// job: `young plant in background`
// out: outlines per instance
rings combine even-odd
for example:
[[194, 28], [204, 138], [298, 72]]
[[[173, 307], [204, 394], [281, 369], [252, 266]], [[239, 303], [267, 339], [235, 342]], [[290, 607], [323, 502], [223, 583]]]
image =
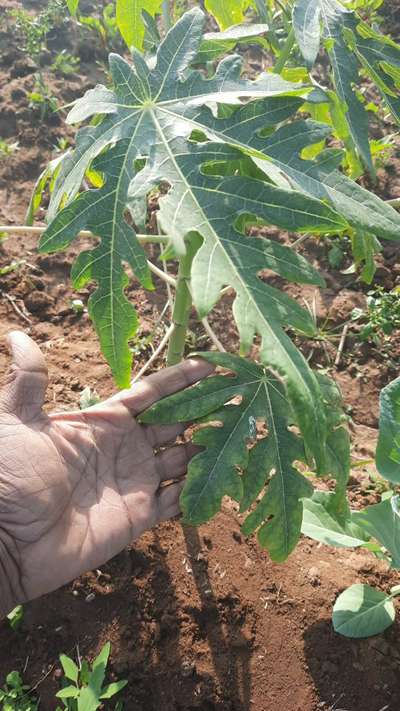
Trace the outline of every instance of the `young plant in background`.
[[400, 287], [396, 287], [390, 291], [386, 291], [383, 287], [378, 286], [374, 289], [369, 291], [367, 297], [367, 306], [366, 310], [358, 308], [353, 309], [351, 317], [353, 321], [361, 324], [361, 329], [359, 333], [359, 338], [364, 341], [371, 341], [377, 346], [395, 331], [400, 329]]
[[30, 687], [24, 684], [21, 675], [16, 671], [12, 671], [7, 676], [5, 686], [0, 689], [0, 702], [2, 711], [38, 711], [39, 707], [39, 702], [29, 693]]
[[[59, 657], [64, 673], [64, 677], [62, 681], [62, 688], [55, 696], [60, 699], [64, 709], [71, 711], [96, 711], [101, 705], [103, 709], [104, 702], [114, 697], [128, 684], [127, 680], [123, 680], [104, 685], [104, 681], [111, 648], [109, 641], [104, 646], [92, 665], [85, 660], [78, 667], [72, 659], [64, 654]], [[115, 708], [115, 711], [121, 711], [123, 707], [120, 701]], [[57, 707], [56, 711], [62, 711], [61, 707]]]
[[[304, 507], [302, 533], [322, 543], [339, 547], [364, 547], [388, 563], [392, 569], [400, 570], [400, 497], [396, 491], [400, 484], [400, 377], [382, 390], [380, 400], [379, 438], [376, 455], [376, 466], [380, 475], [390, 483], [392, 489], [383, 493], [381, 503], [369, 506], [360, 511], [346, 510], [342, 516], [338, 516], [332, 505], [333, 495], [325, 492], [317, 491], [310, 499], [304, 500]], [[395, 616], [394, 598], [400, 594], [400, 585], [392, 587], [388, 594], [365, 584], [358, 583], [345, 590], [336, 600], [333, 610], [333, 625], [336, 632], [349, 637], [366, 637], [381, 632], [393, 623]]]
[[[204, 47], [204, 14], [196, 9], [186, 13], [164, 38], [155, 57], [148, 60], [134, 49], [131, 64], [118, 55], [110, 55], [111, 88], [98, 86], [76, 102], [67, 119], [69, 123], [91, 122], [78, 131], [76, 149], [63, 157], [39, 180], [40, 192], [49, 178], [52, 192], [48, 213], [49, 224], [39, 244], [42, 252], [55, 252], [68, 246], [82, 230], [88, 230], [100, 241], [91, 249], [80, 253], [71, 272], [76, 289], [94, 280], [98, 286], [88, 301], [88, 310], [99, 335], [101, 347], [121, 388], [130, 384], [132, 357], [129, 342], [139, 329], [136, 311], [124, 294], [128, 279], [123, 266], [127, 262], [144, 288], [153, 289], [151, 273], [155, 272], [174, 290], [172, 323], [161, 345], [168, 345], [167, 364], [177, 363], [183, 357], [190, 314], [193, 305], [201, 324], [228, 287], [234, 291], [233, 318], [239, 331], [242, 356], [251, 350], [255, 336], [259, 337], [258, 364], [233, 355], [203, 354], [232, 375], [218, 376], [145, 415], [155, 421], [207, 418], [209, 425], [194, 436], [206, 449], [192, 460], [182, 501], [186, 522], [199, 524], [218, 511], [223, 495], [228, 494], [249, 512], [244, 531], [259, 530], [259, 538], [275, 560], [284, 560], [297, 543], [301, 529], [302, 499], [312, 496], [312, 488], [295, 463], [303, 461], [320, 475], [332, 475], [338, 482], [331, 506], [339, 516], [347, 512], [345, 493], [349, 467], [349, 440], [335, 385], [313, 372], [289, 336], [297, 333], [313, 338], [317, 329], [310, 313], [262, 275], [268, 269], [288, 281], [323, 286], [322, 276], [295, 250], [272, 239], [247, 236], [251, 225], [271, 224], [285, 230], [324, 235], [360, 230], [387, 239], [400, 239], [400, 215], [390, 206], [339, 171], [338, 150], [326, 148], [304, 159], [303, 150], [326, 143], [331, 127], [296, 116], [299, 109], [327, 104], [327, 94], [310, 82], [290, 81], [273, 72], [263, 72], [255, 81], [241, 78], [242, 63], [238, 55], [224, 57], [208, 80], [194, 67]], [[151, 241], [170, 246], [179, 265], [176, 279], [147, 259], [143, 245]], [[160, 187], [157, 235], [137, 235], [146, 222], [148, 195]], [[257, 442], [258, 424], [267, 425], [269, 435]], [[257, 506], [258, 496], [267, 483], [266, 493]], [[80, 190], [86, 180], [96, 188]], [[222, 429], [211, 426], [214, 421], [223, 423]]]

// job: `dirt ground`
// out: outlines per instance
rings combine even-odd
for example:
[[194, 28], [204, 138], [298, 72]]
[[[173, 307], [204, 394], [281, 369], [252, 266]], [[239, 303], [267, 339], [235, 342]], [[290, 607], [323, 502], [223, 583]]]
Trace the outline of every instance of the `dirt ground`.
[[[112, 641], [111, 677], [130, 680], [123, 694], [127, 711], [394, 711], [400, 710], [400, 621], [379, 637], [354, 642], [334, 634], [330, 620], [332, 604], [343, 589], [354, 582], [367, 582], [385, 589], [400, 581], [368, 553], [334, 550], [305, 539], [284, 565], [273, 564], [254, 539], [245, 540], [240, 533], [240, 518], [235, 506], [226, 501], [222, 514], [201, 529], [183, 528], [179, 521], [167, 522], [145, 536], [98, 571], [93, 571], [60, 590], [26, 606], [24, 626], [15, 634], [6, 623], [0, 623], [0, 684], [11, 669], [25, 670], [24, 678], [38, 690], [43, 711], [55, 711], [54, 694], [59, 687], [59, 652], [92, 657], [108, 639]], [[26, 260], [17, 270], [0, 277], [0, 373], [6, 372], [9, 362], [3, 337], [12, 328], [24, 329], [41, 345], [49, 365], [48, 409], [76, 408], [83, 387], [91, 386], [103, 397], [114, 392], [112, 377], [98, 349], [98, 341], [86, 314], [76, 315], [70, 306], [73, 295], [86, 303], [90, 289], [71, 294], [69, 273], [74, 251], [50, 257], [37, 255], [35, 236], [13, 235], [0, 243], [0, 269], [14, 260]], [[0, 14], [0, 138], [19, 142], [19, 151], [0, 159], [0, 223], [22, 225], [34, 181], [64, 134], [72, 141], [73, 133], [62, 126], [63, 113], [50, 115], [42, 123], [26, 96], [34, 87], [34, 67], [24, 54], [5, 14], [7, 8], [25, 6], [29, 11], [46, 3], [5, 1]], [[328, 369], [342, 387], [353, 436], [353, 457], [367, 461], [375, 452], [379, 389], [399, 374], [400, 333], [396, 333], [385, 347], [361, 345], [350, 331], [339, 366], [334, 367], [338, 338], [301, 345], [314, 364]], [[306, 240], [302, 252], [321, 269], [328, 284], [323, 293], [291, 287], [290, 293], [315, 305], [317, 315], [333, 334], [340, 334], [353, 306], [363, 306], [368, 287], [328, 266], [327, 246]], [[87, 38], [62, 29], [49, 40], [49, 47], [58, 47], [61, 35], [81, 58], [79, 75], [59, 79], [48, 73], [50, 87], [62, 106], [102, 78], [104, 51]], [[147, 294], [132, 281], [128, 291], [141, 316], [141, 337], [148, 335], [167, 298], [161, 283], [157, 294]], [[356, 508], [379, 500], [377, 488], [370, 485], [374, 465], [368, 462], [354, 469], [349, 486], [350, 497]], [[377, 282], [388, 288], [400, 283], [400, 249], [387, 243], [377, 274]], [[388, 199], [400, 195], [399, 149], [379, 173], [378, 192]], [[210, 321], [226, 347], [233, 349], [237, 336], [229, 316], [229, 297], [213, 311]], [[391, 26], [396, 27], [399, 3], [386, 3]], [[145, 343], [135, 363], [135, 371], [146, 361], [151, 351]], [[208, 341], [197, 339], [197, 347], [210, 348]], [[194, 338], [200, 334], [193, 324]]]

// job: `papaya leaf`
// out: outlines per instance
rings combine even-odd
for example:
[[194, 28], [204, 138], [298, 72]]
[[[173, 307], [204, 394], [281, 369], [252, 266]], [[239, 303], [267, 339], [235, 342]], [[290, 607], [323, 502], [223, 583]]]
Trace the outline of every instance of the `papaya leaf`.
[[297, 42], [308, 67], [311, 68], [314, 64], [319, 51], [321, 39], [321, 8], [318, 0], [296, 0], [293, 9], [293, 26]]
[[378, 541], [388, 552], [391, 558], [393, 568], [400, 569], [400, 527], [399, 496], [394, 496], [377, 504], [365, 507], [365, 509], [352, 513], [352, 520], [370, 536]]
[[359, 530], [357, 526], [349, 519], [341, 523], [332, 511], [332, 502], [333, 494], [320, 491], [316, 491], [311, 498], [304, 499], [303, 504], [303, 518], [301, 532], [305, 535], [324, 544], [337, 547], [357, 547], [364, 546], [368, 539], [362, 529]]
[[[278, 97], [258, 101], [237, 109], [226, 119], [217, 119], [208, 111], [203, 108], [196, 119], [210, 139], [228, 142], [252, 157], [257, 166], [274, 182], [280, 186], [297, 190], [327, 202], [354, 227], [382, 238], [394, 240], [400, 239], [400, 214], [394, 208], [338, 170], [342, 153], [330, 150], [321, 152], [315, 160], [305, 160], [300, 156], [303, 149], [326, 140], [332, 130], [328, 125], [310, 120], [298, 120], [281, 125], [274, 132], [270, 132], [271, 127], [282, 122], [294, 114], [301, 104], [301, 99], [293, 97]], [[264, 138], [263, 131], [270, 134]]]
[[380, 400], [379, 436], [376, 454], [376, 463], [378, 471], [383, 477], [396, 484], [400, 484], [400, 378], [398, 378], [381, 390]]
[[204, 64], [207, 62], [216, 60], [223, 54], [230, 52], [238, 45], [243, 43], [250, 44], [257, 44], [266, 47], [267, 43], [263, 35], [268, 35], [269, 26], [265, 24], [250, 24], [246, 23], [237, 25], [221, 32], [210, 32], [205, 34], [201, 43], [198, 54], [195, 59], [195, 63]]
[[145, 253], [136, 238], [134, 230], [125, 221], [124, 214], [130, 177], [127, 167], [132, 164], [137, 154], [135, 147], [125, 140], [108, 152], [106, 158], [97, 160], [96, 169], [105, 173], [106, 181], [102, 188], [81, 193], [75, 200], [60, 211], [40, 239], [40, 250], [52, 253], [64, 248], [71, 243], [80, 230], [87, 228], [102, 239], [100, 244], [91, 250], [82, 252], [73, 265], [72, 274], [74, 286], [81, 289], [88, 281], [95, 280], [99, 286], [88, 300], [89, 313], [95, 324], [103, 352], [109, 363], [118, 384], [122, 387], [128, 386], [131, 361], [131, 355], [126, 342], [136, 332], [138, 320], [135, 309], [123, 293], [128, 281], [123, 266], [123, 261], [127, 261], [145, 288], [151, 289], [152, 285]]
[[160, 11], [162, 0], [116, 0], [116, 20], [118, 28], [128, 48], [135, 47], [142, 50], [145, 33], [145, 26], [142, 17], [142, 12], [146, 11], [152, 18]]
[[148, 155], [152, 145], [159, 142], [164, 148], [169, 139], [163, 134], [168, 128], [170, 136], [189, 136], [194, 130], [204, 130], [198, 108], [203, 105], [228, 104], [234, 105], [271, 96], [308, 96], [313, 87], [286, 81], [277, 75], [266, 73], [252, 82], [241, 78], [241, 59], [236, 56], [227, 57], [221, 61], [214, 76], [210, 79], [204, 79], [202, 72], [189, 70], [201, 45], [204, 16], [200, 10], [194, 9], [184, 15], [168, 33], [158, 49], [155, 68], [150, 69], [139, 52], [133, 51], [133, 66], [114, 53], [110, 55], [110, 70], [114, 86], [114, 92], [100, 85], [79, 98], [66, 119], [68, 123], [81, 122], [99, 113], [105, 117], [98, 125], [85, 127], [78, 132], [76, 150], [64, 160], [52, 196], [49, 211], [49, 219], [53, 218], [63, 200], [70, 201], [78, 191], [86, 171], [93, 159], [108, 146], [129, 137], [140, 149], [142, 155]]
[[293, 26], [299, 47], [309, 67], [313, 65], [316, 59], [322, 37], [331, 62], [333, 79], [338, 98], [344, 110], [344, 114], [352, 140], [367, 169], [373, 174], [374, 170], [368, 138], [368, 117], [365, 107], [358, 97], [356, 87], [360, 85], [359, 68], [363, 68], [369, 77], [377, 86], [386, 104], [396, 120], [400, 121], [399, 77], [400, 57], [400, 47], [390, 39], [364, 23], [356, 13], [346, 8], [336, 0], [296, 0], [293, 9]]
[[[204, 448], [189, 464], [187, 483], [181, 497], [181, 504], [186, 522], [195, 525], [205, 522], [219, 510], [223, 496], [228, 495], [242, 504], [242, 509], [250, 507], [268, 479], [267, 490], [261, 501], [245, 521], [243, 531], [246, 536], [259, 527], [258, 535], [261, 545], [267, 548], [273, 560], [281, 561], [286, 559], [299, 540], [302, 517], [302, 498], [312, 494], [312, 485], [292, 466], [295, 460], [304, 459], [304, 449], [301, 439], [288, 429], [292, 422], [290, 409], [282, 383], [264, 367], [238, 357], [225, 354], [201, 353], [202, 357], [216, 365], [227, 368], [236, 375], [215, 375], [193, 387], [162, 400], [141, 416], [141, 421], [163, 423], [192, 420], [200, 420], [204, 426], [194, 434], [193, 441]], [[268, 426], [268, 436], [256, 442], [256, 421], [262, 421]], [[232, 404], [233, 398], [241, 398], [240, 404]], [[248, 442], [253, 442], [254, 446], [249, 452]], [[214, 426], [217, 420], [223, 426]]]
[[353, 638], [361, 638], [371, 636], [382, 632], [394, 622], [395, 616], [395, 608], [391, 597], [365, 584], [354, 584], [342, 593], [337, 599], [333, 608], [333, 626], [335, 631], [345, 636]]
[[[199, 313], [204, 316], [218, 299], [220, 286], [231, 285], [237, 292], [234, 313], [241, 336], [243, 353], [249, 350], [255, 333], [262, 336], [261, 360], [282, 375], [299, 419], [299, 425], [320, 470], [323, 463], [324, 423], [319, 411], [320, 390], [306, 362], [284, 331], [287, 325], [310, 335], [314, 327], [305, 311], [284, 293], [276, 290], [257, 276], [260, 270], [271, 268], [286, 279], [322, 285], [321, 280], [305, 261], [292, 256], [291, 250], [260, 240], [251, 241], [236, 228], [237, 215], [247, 213], [267, 223], [275, 223], [289, 230], [324, 232], [342, 231], [348, 223], [327, 205], [293, 190], [288, 191], [264, 181], [248, 179], [235, 175], [225, 179], [207, 174], [207, 163], [235, 161], [240, 155], [237, 149], [221, 144], [204, 144], [188, 140], [194, 131], [203, 132], [216, 104], [240, 104], [245, 100], [255, 105], [269, 96], [281, 99], [281, 104], [273, 107], [269, 120], [277, 120], [298, 106], [298, 96], [309, 96], [310, 88], [267, 74], [254, 81], [241, 79], [239, 57], [229, 57], [220, 63], [214, 76], [206, 81], [200, 72], [189, 70], [200, 46], [204, 17], [200, 11], [194, 10], [185, 14], [168, 34], [158, 49], [156, 64], [151, 70], [141, 55], [134, 51], [133, 66], [114, 54], [109, 61], [115, 90], [97, 87], [75, 103], [70, 115], [70, 122], [85, 120], [100, 112], [103, 119], [79, 131], [75, 150], [63, 161], [52, 196], [49, 217], [53, 219], [41, 243], [41, 250], [57, 250], [69, 244], [87, 217], [79, 216], [81, 207], [88, 198], [75, 194], [97, 155], [103, 151], [105, 167], [109, 150], [126, 151], [125, 158], [113, 171], [118, 193], [113, 192], [118, 210], [110, 198], [101, 202], [106, 211], [102, 219], [116, 235], [127, 202], [143, 199], [136, 191], [138, 183], [144, 191], [161, 179], [170, 181], [171, 190], [160, 202], [160, 220], [162, 227], [170, 233], [177, 255], [185, 251], [185, 235], [194, 231], [200, 233], [203, 243], [195, 258], [191, 275], [194, 303]], [[103, 261], [108, 275], [92, 305], [90, 311], [102, 341], [102, 347], [119, 383], [128, 383], [131, 360], [126, 341], [135, 329], [132, 313], [127, 321], [115, 317], [122, 312], [124, 283], [115, 280], [111, 263], [121, 263], [114, 253], [115, 239], [108, 236]], [[80, 257], [74, 276], [77, 284], [101, 276], [86, 264], [87, 257]], [[134, 160], [147, 155], [147, 165], [135, 180]], [[100, 194], [92, 193], [93, 200], [107, 193], [107, 183]], [[108, 289], [111, 285], [118, 290], [115, 300]], [[98, 236], [99, 224], [90, 227]]]
[[316, 408], [320, 398], [318, 385], [306, 362], [281, 328], [290, 324], [296, 330], [311, 334], [315, 327], [310, 316], [291, 299], [261, 280], [256, 274], [267, 267], [285, 278], [302, 283], [322, 284], [319, 275], [288, 248], [262, 239], [250, 239], [234, 229], [234, 221], [243, 212], [290, 229], [295, 225], [301, 230], [327, 231], [342, 227], [341, 219], [326, 206], [313, 200], [309, 202], [299, 193], [285, 191], [261, 181], [234, 176], [222, 178], [206, 175], [202, 166], [208, 162], [220, 159], [224, 161], [237, 157], [238, 152], [234, 149], [218, 144], [191, 145], [182, 141], [173, 148], [174, 161], [165, 159], [160, 162], [161, 148], [157, 162], [150, 162], [148, 168], [140, 173], [132, 184], [130, 193], [136, 200], [141, 191], [146, 192], [163, 178], [175, 186], [160, 202], [159, 221], [164, 230], [170, 234], [177, 247], [181, 244], [187, 231], [197, 232], [203, 237], [203, 243], [194, 259], [191, 273], [191, 286], [194, 303], [200, 316], [205, 316], [218, 300], [222, 286], [231, 286], [237, 291], [233, 309], [241, 338], [242, 352], [246, 353], [250, 349], [255, 333], [262, 337], [261, 360], [284, 378], [304, 436], [321, 468], [324, 457], [323, 415]]

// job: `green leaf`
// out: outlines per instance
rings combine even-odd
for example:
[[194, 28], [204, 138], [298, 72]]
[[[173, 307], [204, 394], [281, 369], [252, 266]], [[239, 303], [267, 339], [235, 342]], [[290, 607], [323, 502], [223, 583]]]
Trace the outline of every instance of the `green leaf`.
[[244, 20], [244, 12], [249, 5], [251, 5], [251, 0], [205, 0], [205, 4], [206, 10], [214, 16], [220, 26], [223, 30], [234, 25], [238, 24]]
[[32, 225], [34, 220], [34, 216], [41, 203], [43, 192], [48, 184], [49, 185], [50, 193], [54, 187], [55, 181], [62, 162], [65, 159], [69, 152], [69, 151], [53, 159], [49, 163], [41, 173], [35, 184], [25, 219], [25, 223], [28, 225]]
[[345, 636], [353, 638], [361, 638], [370, 636], [380, 633], [392, 624], [395, 618], [395, 609], [391, 598], [380, 591], [376, 590], [365, 584], [354, 584], [342, 593], [337, 599], [333, 608], [333, 624], [335, 631]]
[[59, 698], [63, 699], [72, 698], [78, 698], [80, 692], [79, 688], [76, 687], [71, 685], [63, 688], [59, 691], [56, 693], [56, 697]]
[[399, 497], [395, 496], [385, 500], [378, 504], [368, 506], [361, 511], [354, 512], [352, 517], [354, 522], [382, 545], [386, 548], [392, 559], [392, 568], [400, 568], [400, 516], [398, 508]]
[[[302, 498], [312, 495], [312, 487], [294, 466], [294, 462], [305, 459], [304, 444], [289, 428], [296, 420], [288, 402], [283, 384], [264, 367], [228, 354], [201, 353], [202, 358], [228, 369], [237, 375], [219, 375], [211, 377], [191, 388], [159, 401], [141, 416], [141, 421], [163, 423], [196, 420], [209, 424], [196, 432], [192, 440], [205, 449], [191, 460], [188, 470], [187, 484], [181, 496], [181, 504], [186, 522], [196, 525], [208, 520], [220, 509], [222, 496], [227, 495], [240, 502], [242, 511], [250, 507], [267, 482], [267, 488], [260, 502], [244, 522], [243, 531], [247, 536], [257, 528], [260, 544], [267, 548], [273, 560], [283, 561], [294, 548], [299, 538], [302, 518]], [[267, 426], [268, 436], [256, 442], [256, 421], [262, 421]], [[252, 450], [248, 448], [248, 440], [253, 442]], [[323, 417], [322, 403], [319, 417]]]
[[361, 278], [365, 283], [370, 284], [372, 281], [376, 270], [375, 255], [381, 251], [381, 245], [375, 236], [367, 234], [359, 230], [356, 230], [352, 236], [352, 244], [353, 254], [356, 266], [359, 267], [364, 261], [364, 263], [361, 273]]
[[137, 148], [126, 140], [107, 153], [107, 159], [97, 161], [97, 169], [103, 171], [106, 176], [106, 183], [102, 188], [81, 193], [76, 199], [59, 212], [41, 238], [39, 247], [41, 251], [52, 252], [63, 249], [70, 244], [80, 230], [86, 228], [102, 239], [100, 244], [91, 250], [82, 252], [73, 265], [72, 275], [75, 288], [81, 288], [90, 281], [95, 280], [99, 286], [89, 298], [88, 309], [100, 339], [102, 350], [109, 363], [118, 384], [122, 387], [128, 386], [132, 357], [126, 342], [136, 333], [138, 321], [136, 311], [124, 294], [128, 281], [124, 273], [123, 260], [128, 263], [145, 288], [153, 288], [145, 254], [136, 238], [134, 230], [125, 222], [124, 215], [130, 178], [128, 169], [137, 155]]
[[15, 631], [19, 628], [23, 620], [24, 614], [24, 609], [22, 605], [17, 605], [7, 616], [8, 621], [12, 629]]
[[153, 17], [160, 11], [162, 0], [116, 0], [116, 19], [118, 28], [129, 49], [134, 46], [142, 50], [145, 31], [145, 26], [142, 17], [143, 10]]
[[400, 378], [398, 378], [382, 389], [380, 396], [380, 406], [379, 435], [376, 456], [376, 463], [378, 471], [383, 477], [396, 484], [400, 484]]
[[[314, 403], [318, 390], [305, 361], [282, 330], [283, 324], [310, 334], [314, 328], [309, 316], [291, 299], [258, 278], [258, 270], [271, 268], [285, 278], [309, 282], [311, 272], [305, 261], [293, 263], [290, 251], [257, 240], [252, 243], [234, 227], [238, 211], [291, 230], [327, 232], [343, 229], [346, 224], [331, 208], [321, 202], [267, 183], [233, 176], [227, 180], [207, 175], [203, 164], [237, 160], [241, 154], [225, 145], [197, 144], [186, 140], [196, 130], [202, 133], [212, 112], [199, 104], [237, 104], [246, 99], [252, 102], [269, 96], [309, 94], [310, 87], [288, 82], [275, 75], [264, 74], [259, 80], [250, 81], [240, 78], [240, 61], [236, 56], [223, 59], [212, 79], [205, 80], [200, 72], [187, 72], [200, 47], [203, 23], [203, 13], [195, 10], [186, 14], [168, 34], [159, 48], [155, 67], [151, 71], [139, 53], [134, 53], [134, 68], [115, 54], [109, 59], [115, 92], [97, 86], [76, 103], [70, 114], [70, 121], [85, 120], [98, 111], [105, 117], [100, 123], [82, 129], [78, 134], [76, 150], [63, 161], [51, 200], [50, 217], [54, 217], [61, 204], [67, 204], [50, 225], [41, 243], [42, 250], [55, 250], [67, 246], [84, 223], [84, 215], [94, 221], [86, 225], [102, 238], [104, 258], [100, 263], [92, 257], [80, 256], [74, 271], [76, 285], [81, 285], [93, 277], [102, 281], [89, 306], [106, 355], [120, 384], [128, 384], [131, 358], [125, 342], [135, 331], [134, 314], [122, 298], [124, 285], [120, 256], [122, 247], [116, 247], [129, 183], [129, 198], [132, 204], [143, 198], [143, 192], [160, 180], [168, 180], [172, 186], [169, 194], [160, 201], [160, 224], [172, 237], [177, 255], [185, 251], [185, 235], [194, 231], [201, 233], [204, 242], [193, 264], [192, 283], [195, 307], [204, 316], [219, 298], [219, 286], [231, 285], [237, 290], [235, 313], [242, 339], [243, 351], [248, 350], [256, 332], [263, 338], [262, 359], [283, 374], [300, 416], [301, 425], [320, 465], [323, 457], [323, 427]], [[74, 197], [85, 174], [96, 156], [107, 148], [103, 159], [106, 184], [100, 190]], [[135, 177], [133, 166], [135, 157], [149, 155], [147, 167]], [[273, 117], [287, 115], [287, 105], [282, 104]], [[97, 208], [93, 213], [81, 210], [88, 202]], [[110, 159], [119, 155], [120, 164], [113, 163], [111, 176]], [[311, 283], [321, 283], [314, 270]], [[220, 219], [222, 207], [226, 220]], [[99, 205], [105, 210], [100, 217]]]
[[352, 32], [352, 37], [357, 57], [369, 76], [376, 84], [384, 100], [396, 121], [400, 124], [400, 100], [399, 96], [400, 82], [400, 46], [387, 37], [354, 18], [349, 18], [346, 24]]
[[232, 51], [238, 45], [242, 43], [251, 44], [258, 44], [265, 47], [267, 43], [263, 36], [268, 33], [269, 29], [268, 25], [262, 24], [247, 24], [237, 25], [222, 32], [214, 32], [206, 33], [203, 38], [197, 56], [196, 54], [195, 63], [204, 64], [207, 62], [214, 61], [222, 55]]
[[293, 9], [293, 26], [297, 42], [308, 67], [312, 68], [318, 55], [321, 39], [321, 9], [319, 0], [296, 0]]
[[303, 501], [303, 518], [301, 530], [303, 534], [313, 539], [328, 545], [338, 547], [357, 547], [365, 545], [365, 539], [356, 535], [356, 527], [348, 521], [343, 524], [330, 512], [332, 501], [332, 495], [325, 492], [315, 492], [312, 498], [308, 498]]
[[[204, 15], [198, 10], [192, 10], [184, 15], [167, 35], [158, 50], [156, 66], [151, 71], [138, 51], [133, 53], [133, 67], [117, 55], [110, 55], [110, 68], [115, 88], [114, 93], [101, 86], [89, 91], [76, 102], [67, 119], [70, 124], [85, 120], [99, 112], [107, 117], [96, 126], [89, 126], [78, 133], [76, 150], [64, 160], [51, 200], [49, 217], [53, 218], [62, 200], [69, 201], [78, 191], [86, 171], [93, 159], [106, 147], [125, 138], [132, 138], [143, 154], [148, 154], [151, 146], [164, 137], [164, 132], [167, 127], [174, 136], [188, 136], [197, 129], [203, 130], [203, 113], [197, 107], [207, 104], [239, 104], [246, 100], [254, 100], [270, 96], [288, 95], [305, 96], [310, 93], [312, 87], [286, 81], [275, 74], [265, 74], [253, 82], [241, 78], [241, 59], [235, 56], [228, 57], [221, 61], [214, 76], [206, 81], [201, 72], [191, 71], [185, 80], [185, 75], [198, 52], [201, 43]], [[207, 109], [206, 116], [212, 116], [211, 112]]]
[[345, 108], [345, 115], [353, 141], [363, 161], [370, 172], [374, 175], [374, 169], [371, 156], [368, 137], [368, 115], [363, 105], [359, 99], [353, 87], [359, 83], [358, 63], [353, 51], [347, 45], [343, 33], [343, 28], [348, 14], [353, 15], [335, 0], [320, 0], [321, 15], [324, 26], [324, 38], [327, 42], [329, 58], [331, 62], [335, 87], [338, 96]]
[[203, 124], [203, 130], [210, 139], [229, 142], [250, 156], [259, 168], [275, 183], [287, 189], [293, 188], [318, 199], [326, 201], [354, 227], [382, 238], [400, 240], [400, 213], [384, 201], [337, 170], [341, 160], [341, 154], [331, 150], [321, 152], [315, 160], [304, 160], [300, 157], [303, 149], [326, 140], [332, 130], [328, 125], [310, 120], [298, 120], [281, 126], [265, 139], [261, 134], [291, 116], [301, 104], [299, 98], [289, 97], [266, 99], [240, 108], [224, 119], [217, 119], [209, 112], [203, 109], [196, 119], [198, 124]]
[[79, 0], [66, 0], [66, 3], [69, 11], [71, 15], [76, 15], [79, 5]]
[[100, 697], [103, 700], [111, 698], [122, 690], [128, 684], [128, 680], [121, 680], [116, 682], [111, 683], [102, 689]]
[[73, 660], [64, 654], [60, 654], [60, 661], [66, 678], [76, 683], [78, 682], [79, 670], [77, 666]]

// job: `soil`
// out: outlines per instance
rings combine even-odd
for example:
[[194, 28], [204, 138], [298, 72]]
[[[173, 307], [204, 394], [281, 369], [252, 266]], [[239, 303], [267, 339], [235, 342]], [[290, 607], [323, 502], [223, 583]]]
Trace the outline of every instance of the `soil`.
[[[93, 658], [107, 639], [113, 642], [109, 678], [127, 678], [129, 683], [122, 695], [128, 711], [318, 711], [394, 711], [400, 708], [400, 621], [381, 636], [359, 641], [345, 639], [332, 631], [331, 607], [341, 590], [356, 582], [367, 582], [385, 590], [399, 580], [367, 552], [334, 550], [304, 538], [285, 565], [274, 564], [253, 539], [245, 540], [240, 532], [240, 517], [234, 504], [225, 501], [222, 513], [201, 529], [183, 528], [178, 520], [162, 524], [97, 571], [90, 572], [66, 587], [26, 606], [23, 625], [16, 634], [5, 622], [0, 623], [0, 684], [12, 669], [24, 670], [24, 679], [38, 691], [43, 711], [54, 711], [60, 675], [58, 656], [61, 652]], [[37, 255], [35, 237], [14, 234], [0, 244], [0, 269], [15, 260], [25, 260], [16, 270], [0, 276], [0, 370], [6, 372], [9, 362], [4, 338], [9, 329], [24, 329], [42, 346], [50, 368], [47, 409], [76, 408], [83, 387], [91, 386], [104, 398], [115, 390], [87, 314], [77, 315], [71, 307], [71, 298], [80, 298], [85, 305], [91, 289], [72, 294], [68, 276], [75, 249], [54, 257]], [[350, 330], [340, 362], [334, 366], [339, 337], [353, 307], [364, 305], [367, 289], [353, 276], [329, 268], [326, 245], [307, 240], [301, 251], [323, 271], [328, 287], [321, 292], [290, 287], [290, 293], [314, 306], [319, 321], [333, 338], [300, 344], [315, 366], [327, 368], [342, 388], [353, 434], [353, 457], [364, 461], [353, 470], [348, 493], [355, 507], [379, 501], [379, 491], [372, 481], [375, 472], [372, 460], [377, 434], [378, 397], [380, 389], [398, 374], [400, 333], [380, 347], [360, 343], [354, 330]], [[0, 137], [20, 144], [13, 155], [0, 158], [0, 223], [22, 224], [35, 179], [55, 151], [59, 137], [66, 136], [71, 142], [74, 134], [62, 125], [63, 113], [47, 115], [43, 121], [29, 105], [28, 93], [33, 90], [35, 67], [20, 49], [21, 43], [4, 11], [22, 5], [11, 0], [2, 3], [0, 33]], [[68, 51], [75, 51], [82, 60], [78, 74], [58, 79], [49, 70], [52, 50], [42, 71], [60, 105], [66, 104], [103, 77], [104, 49], [88, 35], [82, 36], [63, 25], [48, 44], [59, 49], [59, 38], [68, 38]], [[155, 295], [143, 292], [133, 280], [128, 291], [141, 316], [141, 348], [134, 364], [137, 371], [151, 353], [146, 340], [167, 299], [161, 284]], [[209, 321], [226, 347], [233, 351], [238, 339], [231, 321], [229, 294], [215, 309]], [[400, 283], [400, 251], [394, 244], [385, 245], [376, 279], [387, 289]], [[394, 152], [385, 168], [380, 169], [377, 190], [388, 199], [400, 196], [399, 150]], [[397, 25], [399, 3], [387, 3], [392, 28]], [[209, 348], [193, 321], [193, 338], [201, 348]], [[45, 2], [23, 2], [29, 12], [45, 6]], [[279, 240], [288, 240], [288, 235], [275, 233]], [[158, 369], [164, 363], [160, 358], [153, 366]]]

